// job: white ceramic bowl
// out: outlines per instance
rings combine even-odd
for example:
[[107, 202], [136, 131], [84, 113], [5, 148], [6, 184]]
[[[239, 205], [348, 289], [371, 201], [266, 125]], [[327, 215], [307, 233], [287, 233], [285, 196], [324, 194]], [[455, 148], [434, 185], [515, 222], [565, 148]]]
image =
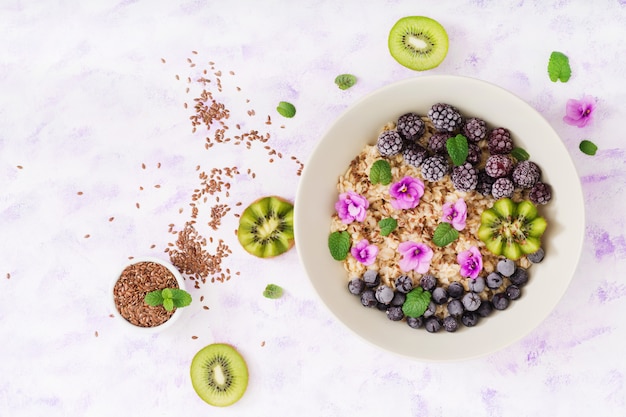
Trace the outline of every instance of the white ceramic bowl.
[[183, 314], [184, 308], [177, 308], [170, 318], [160, 325], [152, 327], [143, 327], [134, 325], [123, 317], [118, 310], [115, 304], [113, 293], [113, 289], [121, 274], [128, 266], [143, 262], [153, 262], [161, 265], [167, 268], [172, 273], [176, 280], [179, 288], [185, 290], [186, 288], [185, 281], [177, 268], [170, 263], [159, 258], [153, 257], [142, 257], [140, 258], [134, 258], [122, 266], [114, 277], [110, 290], [110, 302], [112, 306], [113, 313], [126, 328], [136, 332], [147, 334], [161, 332], [171, 327], [180, 317]]
[[[579, 178], [567, 151], [557, 134], [540, 114], [517, 96], [495, 85], [472, 78], [456, 76], [422, 76], [391, 84], [368, 95], [350, 107], [333, 123], [317, 145], [305, 166], [295, 200], [295, 240], [300, 259], [312, 284], [322, 301], [338, 319], [357, 335], [379, 347], [404, 356], [430, 361], [451, 361], [472, 358], [496, 351], [527, 335], [549, 315], [564, 294], [575, 271], [582, 247], [584, 231], [584, 202]], [[502, 126], [510, 130], [516, 144], [530, 153], [530, 159], [542, 167], [542, 180], [552, 185], [553, 200], [540, 210], [550, 223], [543, 239], [547, 255], [543, 262], [530, 269], [530, 280], [523, 290], [523, 296], [504, 311], [497, 311], [474, 327], [461, 329], [454, 333], [440, 332], [432, 334], [422, 329], [412, 329], [403, 322], [391, 322], [380, 310], [363, 308], [358, 299], [347, 291], [347, 274], [342, 264], [331, 257], [327, 245], [331, 218], [338, 195], [336, 184], [339, 176], [345, 172], [350, 162], [366, 144], [375, 144], [378, 132], [382, 126], [410, 110], [425, 115], [432, 104], [444, 102], [454, 105], [465, 115], [483, 118], [491, 127]]]

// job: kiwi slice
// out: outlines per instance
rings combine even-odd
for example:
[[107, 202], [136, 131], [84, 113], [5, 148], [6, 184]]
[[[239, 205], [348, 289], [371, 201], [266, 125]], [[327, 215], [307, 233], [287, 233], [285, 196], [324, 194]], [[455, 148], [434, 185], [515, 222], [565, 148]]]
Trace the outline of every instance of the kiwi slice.
[[265, 258], [277, 256], [289, 250], [294, 245], [293, 212], [293, 204], [283, 198], [275, 196], [268, 196], [255, 201], [246, 208], [240, 218], [237, 234], [239, 242], [247, 252], [258, 257]]
[[245, 361], [238, 351], [230, 344], [216, 343], [207, 346], [197, 352], [191, 363], [191, 381], [194, 389], [201, 399], [213, 406], [225, 407], [233, 404], [241, 398], [247, 389], [248, 379], [248, 369]]
[[447, 54], [448, 48], [448, 34], [440, 23], [430, 18], [423, 16], [408, 16], [397, 21], [391, 29], [388, 38], [388, 44], [389, 50], [393, 58], [399, 63], [404, 66], [417, 71], [422, 71], [431, 69], [436, 67], [443, 61]]

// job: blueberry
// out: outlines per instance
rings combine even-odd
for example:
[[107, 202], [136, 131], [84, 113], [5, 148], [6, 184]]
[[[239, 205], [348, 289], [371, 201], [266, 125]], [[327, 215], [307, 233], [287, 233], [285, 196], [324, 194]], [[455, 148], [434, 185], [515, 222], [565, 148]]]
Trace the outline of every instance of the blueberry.
[[391, 302], [394, 296], [394, 292], [393, 289], [386, 285], [381, 285], [376, 289], [375, 293], [376, 299], [381, 303], [387, 305]]
[[519, 267], [515, 270], [515, 271], [509, 278], [512, 283], [520, 287], [527, 283], [529, 278], [527, 270], [523, 268]]
[[404, 314], [401, 307], [399, 306], [390, 306], [386, 311], [387, 316], [390, 320], [395, 321], [399, 321], [403, 319], [404, 318]]
[[481, 303], [476, 311], [480, 317], [488, 317], [493, 311], [493, 306], [492, 302], [487, 300], [482, 302]]
[[506, 295], [509, 299], [510, 300], [515, 300], [521, 297], [521, 289], [516, 285], [512, 284], [507, 287], [505, 291]]
[[396, 291], [393, 298], [390, 303], [390, 305], [395, 306], [402, 306], [406, 300], [406, 294]]
[[463, 304], [460, 300], [456, 299], [453, 299], [448, 302], [447, 307], [448, 313], [452, 316], [459, 316], [463, 313], [464, 309]]
[[365, 283], [366, 287], [372, 288], [378, 286], [380, 283], [380, 276], [376, 270], [367, 270], [364, 274], [362, 278]]
[[476, 312], [470, 311], [466, 311], [461, 315], [461, 320], [462, 324], [468, 327], [472, 327], [476, 325], [478, 322], [480, 315]]
[[423, 314], [424, 318], [432, 317], [435, 314], [436, 310], [436, 304], [432, 301], [431, 300], [426, 310]]
[[372, 308], [377, 306], [378, 302], [376, 299], [374, 290], [370, 289], [364, 291], [361, 295], [361, 302], [363, 306]]
[[445, 303], [448, 299], [448, 294], [446, 289], [442, 287], [438, 287], [433, 290], [432, 294], [432, 298], [435, 303], [441, 305]]
[[360, 295], [365, 289], [365, 283], [362, 279], [358, 278], [353, 278], [348, 284], [348, 288], [350, 293], [354, 295]]
[[478, 278], [472, 279], [468, 279], [468, 282], [467, 280], [469, 290], [476, 293], [481, 293], [485, 288], [485, 279], [481, 276], [476, 277]]
[[420, 282], [420, 286], [426, 291], [433, 291], [437, 285], [437, 281], [436, 277], [430, 274], [426, 274], [421, 277]]
[[395, 284], [396, 290], [403, 293], [407, 293], [410, 292], [413, 288], [413, 283], [412, 278], [406, 275], [402, 275], [396, 279]]
[[443, 322], [443, 326], [446, 331], [451, 332], [455, 332], [458, 328], [458, 323], [457, 319], [453, 316], [448, 316], [444, 318]]
[[379, 302], [377, 302], [376, 308], [380, 311], [386, 311], [389, 306], [386, 304]]
[[441, 329], [442, 325], [440, 319], [434, 316], [428, 318], [424, 321], [424, 325], [427, 331], [431, 333], [433, 333], [437, 332]]
[[421, 317], [407, 317], [406, 321], [408, 326], [412, 328], [419, 328], [423, 325], [424, 319], [424, 318], [420, 316]]
[[465, 294], [462, 299], [462, 303], [466, 310], [471, 311], [476, 311], [482, 303], [482, 301], [480, 297], [477, 293], [470, 292], [470, 293]]
[[463, 286], [460, 282], [453, 282], [451, 283], [450, 283], [447, 289], [448, 293], [451, 298], [457, 299], [461, 297], [464, 294], [465, 290]]
[[498, 310], [505, 310], [508, 306], [510, 302], [505, 293], [496, 293], [492, 298], [492, 303], [494, 308]]
[[513, 261], [509, 259], [501, 259], [497, 264], [496, 268], [498, 272], [502, 275], [506, 277], [510, 277], [514, 272], [516, 267], [514, 261]]
[[537, 251], [531, 254], [527, 255], [527, 258], [530, 262], [535, 263], [539, 263], [544, 259], [545, 253], [544, 249], [540, 247]]
[[501, 286], [503, 282], [503, 278], [500, 274], [496, 272], [492, 272], [487, 276], [486, 280], [486, 284], [489, 288], [493, 289], [497, 289]]

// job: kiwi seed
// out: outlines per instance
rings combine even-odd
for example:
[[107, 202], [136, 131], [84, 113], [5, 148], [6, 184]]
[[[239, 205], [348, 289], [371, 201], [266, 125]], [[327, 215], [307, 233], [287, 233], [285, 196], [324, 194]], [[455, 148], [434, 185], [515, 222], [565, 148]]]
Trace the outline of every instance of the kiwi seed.
[[399, 63], [404, 66], [417, 71], [423, 71], [437, 67], [446, 57], [448, 49], [448, 34], [440, 23], [430, 18], [423, 16], [409, 16], [400, 19], [394, 25], [390, 31], [388, 41], [389, 50], [394, 59]]

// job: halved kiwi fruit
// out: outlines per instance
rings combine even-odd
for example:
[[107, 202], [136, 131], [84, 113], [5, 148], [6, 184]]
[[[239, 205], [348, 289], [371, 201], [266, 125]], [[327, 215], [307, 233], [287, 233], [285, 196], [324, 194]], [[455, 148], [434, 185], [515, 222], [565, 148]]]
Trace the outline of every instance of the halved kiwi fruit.
[[268, 196], [255, 201], [244, 210], [240, 218], [237, 234], [239, 242], [246, 251], [253, 255], [263, 258], [273, 257], [282, 254], [291, 248], [294, 243], [293, 214], [293, 204], [283, 198], [275, 196]]
[[192, 386], [201, 399], [213, 406], [225, 407], [233, 404], [241, 398], [247, 389], [248, 379], [248, 371], [246, 362], [238, 351], [230, 344], [216, 343], [207, 346], [197, 352], [192, 361], [190, 370]]
[[402, 65], [411, 69], [419, 71], [423, 71], [437, 67], [446, 57], [448, 49], [448, 34], [440, 23], [430, 18], [423, 16], [408, 16], [398, 20], [391, 29], [388, 38], [388, 44], [389, 50], [393, 58]]

